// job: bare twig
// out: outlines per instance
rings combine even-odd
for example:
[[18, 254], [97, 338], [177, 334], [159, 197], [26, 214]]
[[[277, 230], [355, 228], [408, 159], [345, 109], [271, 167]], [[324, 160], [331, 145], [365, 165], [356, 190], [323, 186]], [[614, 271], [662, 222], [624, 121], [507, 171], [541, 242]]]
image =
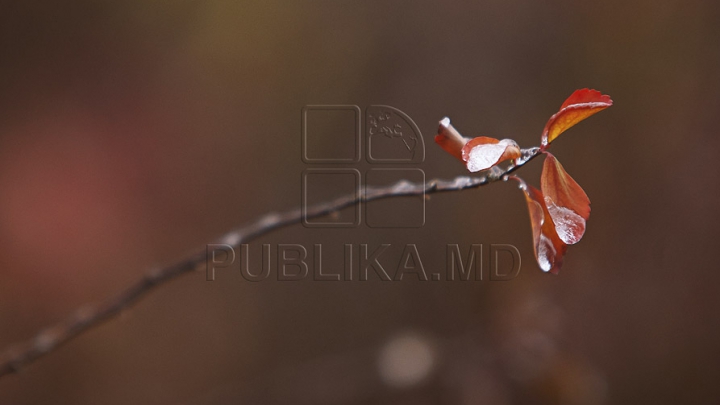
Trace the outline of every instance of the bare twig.
[[[166, 267], [152, 271], [116, 296], [100, 304], [79, 309], [67, 320], [43, 331], [30, 340], [7, 350], [0, 364], [0, 377], [17, 371], [85, 332], [99, 325], [131, 307], [140, 299], [156, 288], [183, 274], [189, 273], [203, 265], [206, 259], [206, 248], [194, 254]], [[498, 169], [478, 177], [461, 176], [451, 180], [432, 180], [426, 183], [413, 183], [402, 181], [386, 187], [369, 187], [359, 196], [354, 194], [345, 196], [307, 208], [305, 217], [309, 219], [327, 215], [358, 203], [394, 197], [422, 195], [476, 188], [501, 179], [506, 175], [516, 170], [540, 154], [539, 148], [522, 150], [522, 156], [506, 169]], [[271, 213], [264, 216], [249, 226], [231, 231], [220, 238], [216, 243], [227, 244], [236, 247], [274, 230], [302, 222], [303, 213], [299, 208], [285, 213]]]

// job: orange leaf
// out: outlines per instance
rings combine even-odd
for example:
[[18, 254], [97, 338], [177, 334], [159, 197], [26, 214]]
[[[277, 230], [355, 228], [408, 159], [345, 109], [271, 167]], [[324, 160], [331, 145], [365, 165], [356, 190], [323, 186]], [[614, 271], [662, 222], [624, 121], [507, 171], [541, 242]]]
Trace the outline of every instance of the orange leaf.
[[552, 218], [557, 234], [565, 244], [576, 244], [583, 236], [590, 213], [590, 201], [585, 192], [571, 176], [567, 173], [559, 162], [552, 154], [546, 152], [546, 156], [541, 177], [541, 188], [547, 210]]
[[534, 249], [535, 256], [539, 266], [543, 271], [557, 274], [562, 266], [563, 258], [567, 250], [567, 246], [559, 237], [555, 230], [552, 218], [549, 213], [544, 203], [544, 199], [542, 192], [527, 184], [519, 178], [511, 176], [520, 182], [520, 188], [524, 191], [528, 207], [533, 235]]
[[463, 161], [461, 152], [463, 147], [468, 141], [468, 139], [463, 137], [450, 123], [450, 119], [446, 117], [439, 122], [438, 134], [435, 137], [435, 142], [443, 148], [447, 152], [459, 160]]
[[499, 140], [494, 138], [484, 137], [476, 137], [465, 144], [462, 150], [462, 160], [466, 162], [466, 166], [470, 172], [475, 172], [487, 169], [503, 161], [520, 157], [521, 153], [520, 149], [516, 142], [510, 139]]
[[609, 95], [602, 95], [599, 91], [588, 89], [577, 90], [561, 105], [560, 110], [549, 119], [543, 131], [541, 139], [541, 145], [544, 150], [557, 136], [579, 122], [600, 111], [614, 104]]

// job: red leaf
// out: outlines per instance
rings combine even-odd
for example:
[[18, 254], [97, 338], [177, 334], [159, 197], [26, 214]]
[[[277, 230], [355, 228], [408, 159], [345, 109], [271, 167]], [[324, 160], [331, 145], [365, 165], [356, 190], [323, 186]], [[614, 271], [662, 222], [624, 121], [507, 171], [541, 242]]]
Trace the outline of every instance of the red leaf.
[[459, 160], [463, 161], [461, 152], [463, 147], [468, 141], [468, 139], [463, 137], [450, 123], [450, 119], [446, 117], [439, 123], [438, 133], [435, 137], [435, 142], [443, 148], [447, 152]]
[[475, 172], [488, 169], [502, 161], [518, 158], [522, 155], [519, 147], [515, 141], [508, 139], [499, 140], [494, 138], [484, 137], [476, 137], [465, 144], [462, 150], [462, 160], [466, 162], [466, 166], [470, 172]]
[[559, 237], [555, 230], [552, 218], [549, 213], [545, 205], [542, 192], [527, 184], [519, 178], [511, 176], [522, 184], [520, 188], [524, 191], [528, 207], [533, 235], [534, 249], [535, 256], [539, 266], [543, 271], [557, 274], [562, 266], [563, 258], [567, 250], [567, 246]]
[[576, 244], [583, 236], [590, 213], [590, 201], [585, 192], [565, 170], [559, 162], [552, 154], [546, 152], [546, 156], [541, 177], [541, 188], [545, 204], [554, 224], [556, 232], [562, 241], [567, 244]]
[[561, 105], [560, 110], [549, 119], [543, 131], [541, 139], [541, 145], [544, 150], [557, 136], [579, 122], [600, 111], [614, 104], [609, 95], [602, 95], [599, 91], [588, 89], [577, 90]]

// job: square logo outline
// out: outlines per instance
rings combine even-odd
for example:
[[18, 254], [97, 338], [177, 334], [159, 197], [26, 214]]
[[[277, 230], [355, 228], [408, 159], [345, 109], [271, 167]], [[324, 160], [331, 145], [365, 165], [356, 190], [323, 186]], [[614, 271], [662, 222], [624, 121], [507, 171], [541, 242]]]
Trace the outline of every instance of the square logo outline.
[[[362, 157], [362, 113], [360, 107], [356, 105], [339, 105], [305, 105], [302, 109], [302, 138], [301, 142], [302, 156], [302, 161], [307, 164], [328, 164], [359, 163]], [[309, 111], [327, 111], [330, 110], [352, 110], [355, 114], [355, 137], [354, 141], [355, 151], [353, 158], [312, 158], [308, 156], [308, 124], [307, 116]]]
[[[309, 228], [354, 228], [359, 226], [362, 222], [362, 208], [363, 186], [361, 178], [361, 174], [359, 170], [355, 168], [307, 168], [302, 173], [302, 202], [301, 206], [302, 214], [302, 226]], [[356, 219], [352, 222], [316, 222], [308, 220], [308, 209], [307, 178], [311, 173], [320, 174], [352, 174], [355, 178], [355, 198], [358, 202], [353, 205]]]
[[[365, 224], [368, 228], [379, 229], [406, 229], [421, 228], [425, 226], [426, 220], [426, 206], [425, 191], [424, 189], [422, 195], [418, 196], [422, 199], [422, 221], [419, 225], [409, 226], [383, 226], [371, 225], [367, 211], [369, 204], [365, 204], [364, 210]], [[367, 170], [365, 174], [365, 190], [368, 186], [369, 173], [375, 171], [375, 172], [382, 171], [416, 171], [422, 173], [422, 184], [425, 184], [426, 177], [424, 170], [414, 167], [374, 167]]]

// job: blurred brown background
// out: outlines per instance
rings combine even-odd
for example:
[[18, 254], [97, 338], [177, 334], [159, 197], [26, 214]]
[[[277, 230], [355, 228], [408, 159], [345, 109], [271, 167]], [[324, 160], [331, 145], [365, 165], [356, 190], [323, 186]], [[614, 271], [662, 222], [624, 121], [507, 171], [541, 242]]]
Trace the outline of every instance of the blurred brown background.
[[[428, 157], [422, 167], [428, 178], [451, 178], [465, 170], [431, 141], [439, 119], [447, 115], [465, 136], [512, 137], [525, 147], [537, 145], [545, 121], [574, 89], [590, 87], [611, 95], [616, 105], [565, 133], [551, 149], [591, 198], [593, 211], [584, 240], [570, 249], [560, 276], [544, 275], [533, 261], [530, 229], [524, 199], [514, 185], [498, 183], [477, 190], [433, 196], [427, 203], [427, 222], [421, 230], [305, 229], [296, 225], [254, 243], [327, 243], [329, 251], [343, 243], [417, 243], [427, 267], [443, 265], [446, 243], [505, 243], [517, 245], [523, 259], [521, 275], [511, 282], [276, 282], [249, 283], [230, 269], [211, 284], [200, 271], [164, 286], [122, 316], [86, 334], [17, 374], [0, 379], [0, 404], [437, 404], [637, 404], [716, 403], [720, 398], [717, 245], [720, 167], [715, 157], [720, 146], [720, 3], [712, 1], [527, 1], [403, 2], [317, 1], [132, 1], [2, 2], [0, 14], [0, 347], [9, 346], [68, 316], [77, 307], [115, 294], [153, 267], [168, 263], [266, 212], [295, 208], [300, 202], [300, 111], [306, 104], [386, 104], [400, 108], [413, 118], [425, 137]], [[518, 172], [531, 183], [539, 185], [539, 160]], [[328, 137], [328, 148], [343, 147]]]

